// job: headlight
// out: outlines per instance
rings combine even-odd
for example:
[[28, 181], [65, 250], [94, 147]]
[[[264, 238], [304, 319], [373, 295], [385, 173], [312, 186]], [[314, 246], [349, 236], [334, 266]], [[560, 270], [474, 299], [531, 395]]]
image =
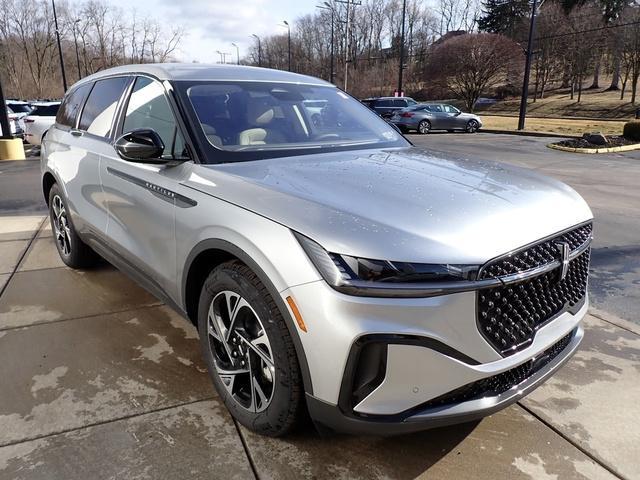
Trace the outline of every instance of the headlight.
[[475, 282], [479, 265], [426, 264], [368, 259], [344, 255], [328, 252], [313, 240], [295, 232], [294, 233], [300, 244], [325, 281], [335, 289], [348, 294], [365, 296], [406, 297], [425, 297], [476, 289], [479, 282]]

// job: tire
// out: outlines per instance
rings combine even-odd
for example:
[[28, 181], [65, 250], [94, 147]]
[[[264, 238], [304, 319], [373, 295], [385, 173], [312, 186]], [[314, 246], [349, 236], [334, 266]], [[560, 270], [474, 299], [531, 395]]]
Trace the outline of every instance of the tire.
[[464, 130], [468, 133], [476, 133], [479, 128], [479, 123], [475, 120], [471, 119], [467, 124]]
[[75, 269], [81, 269], [95, 266], [99, 260], [99, 256], [87, 245], [78, 236], [72, 223], [66, 201], [58, 185], [54, 184], [50, 190], [49, 195], [49, 217], [56, 247], [63, 262], [68, 266]]
[[303, 390], [300, 370], [293, 342], [282, 314], [264, 285], [250, 268], [236, 260], [219, 265], [211, 272], [205, 281], [201, 292], [198, 311], [198, 327], [202, 351], [215, 388], [233, 417], [244, 426], [257, 433], [269, 436], [281, 436], [292, 430], [299, 422], [303, 409]]
[[448, 133], [455, 133], [455, 130], [451, 129], [447, 130]]
[[417, 132], [421, 134], [428, 134], [431, 129], [431, 125], [429, 121], [427, 120], [424, 120], [420, 121], [417, 128]]

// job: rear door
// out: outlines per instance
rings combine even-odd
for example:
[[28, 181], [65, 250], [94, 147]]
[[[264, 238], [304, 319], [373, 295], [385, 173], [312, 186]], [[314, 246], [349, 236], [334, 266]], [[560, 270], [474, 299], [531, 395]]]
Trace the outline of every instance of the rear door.
[[450, 129], [463, 128], [465, 125], [460, 125], [459, 116], [460, 111], [456, 108], [450, 105], [444, 104], [442, 106], [443, 110], [446, 115], [447, 128]]
[[[177, 190], [187, 190], [178, 183], [191, 173], [192, 162], [184, 162], [173, 166], [130, 162], [120, 158], [112, 147], [102, 158], [101, 171], [102, 185], [108, 200], [109, 220], [107, 232], [112, 247], [142, 275], [146, 281], [161, 291], [168, 292], [174, 287], [176, 272], [175, 208], [188, 208], [192, 206]], [[174, 115], [163, 84], [151, 78], [139, 76], [135, 80], [121, 113], [116, 136], [136, 129], [151, 128], [159, 134], [165, 146], [164, 157], [168, 158], [185, 157], [185, 139]]]

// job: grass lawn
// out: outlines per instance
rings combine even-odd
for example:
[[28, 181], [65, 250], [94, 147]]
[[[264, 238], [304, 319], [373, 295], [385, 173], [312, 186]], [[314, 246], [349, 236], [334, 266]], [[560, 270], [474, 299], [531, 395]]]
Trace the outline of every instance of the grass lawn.
[[[611, 135], [612, 134], [621, 135], [625, 121], [607, 121], [587, 120], [566, 118], [562, 119], [546, 118], [539, 118], [527, 117], [525, 126], [525, 130], [531, 131], [550, 132], [562, 134], [581, 135], [586, 132], [600, 132]], [[512, 130], [517, 130], [518, 118], [511, 116], [503, 116], [483, 115], [480, 113], [483, 123], [483, 128], [489, 129]]]

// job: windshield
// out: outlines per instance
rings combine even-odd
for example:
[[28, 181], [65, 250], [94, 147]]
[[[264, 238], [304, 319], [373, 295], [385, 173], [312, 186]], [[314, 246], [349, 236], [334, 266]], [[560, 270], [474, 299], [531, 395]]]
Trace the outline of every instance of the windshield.
[[392, 127], [356, 100], [334, 87], [285, 83], [257, 82], [196, 82], [182, 86], [195, 114], [200, 132], [208, 144], [220, 150], [243, 155], [225, 155], [225, 161], [266, 158], [265, 153], [274, 152], [281, 156], [354, 148], [376, 148], [408, 145], [402, 136]]

